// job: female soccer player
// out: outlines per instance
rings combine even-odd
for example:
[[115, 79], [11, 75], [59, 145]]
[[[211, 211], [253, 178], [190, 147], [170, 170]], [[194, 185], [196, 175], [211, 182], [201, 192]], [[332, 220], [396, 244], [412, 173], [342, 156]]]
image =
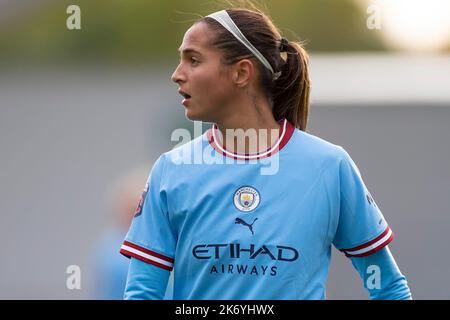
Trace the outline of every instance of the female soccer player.
[[212, 128], [196, 139], [160, 156], [153, 167], [130, 229], [121, 248], [121, 253], [131, 258], [124, 299], [159, 299], [163, 298], [170, 270], [174, 270], [174, 299], [325, 299], [325, 287], [333, 244], [348, 257], [360, 275], [372, 299], [411, 299], [410, 291], [387, 246], [393, 240], [393, 233], [366, 187], [357, 166], [343, 148], [306, 132], [310, 89], [307, 54], [301, 44], [283, 39], [270, 19], [262, 13], [244, 9], [229, 9], [214, 13], [197, 21], [186, 33], [180, 48], [181, 60], [171, 79], [178, 84], [187, 118], [213, 123]]

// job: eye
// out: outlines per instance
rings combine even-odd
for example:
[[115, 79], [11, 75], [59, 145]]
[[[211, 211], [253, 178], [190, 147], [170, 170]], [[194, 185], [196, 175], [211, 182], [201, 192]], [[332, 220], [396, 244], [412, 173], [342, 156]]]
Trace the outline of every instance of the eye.
[[191, 64], [195, 65], [199, 63], [199, 59], [198, 61], [195, 57], [191, 57], [190, 60]]

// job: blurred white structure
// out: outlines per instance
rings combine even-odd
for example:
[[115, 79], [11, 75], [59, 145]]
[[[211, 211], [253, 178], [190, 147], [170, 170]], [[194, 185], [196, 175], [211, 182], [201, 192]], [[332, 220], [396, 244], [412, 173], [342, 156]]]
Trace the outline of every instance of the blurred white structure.
[[383, 106], [384, 103], [406, 103], [445, 104], [450, 106], [450, 55], [378, 54], [347, 54], [343, 55], [311, 55], [312, 102], [319, 104], [357, 104], [362, 107], [369, 105]]

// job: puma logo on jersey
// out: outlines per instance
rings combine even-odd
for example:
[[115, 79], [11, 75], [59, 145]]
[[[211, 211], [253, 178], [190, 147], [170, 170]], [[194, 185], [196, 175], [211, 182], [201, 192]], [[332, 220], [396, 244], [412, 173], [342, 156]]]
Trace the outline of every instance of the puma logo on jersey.
[[253, 222], [250, 224], [249, 224], [242, 219], [240, 218], [236, 218], [235, 220], [235, 224], [240, 224], [248, 227], [252, 234], [253, 236], [254, 234], [253, 230], [253, 226], [254, 222], [259, 218], [255, 218]]

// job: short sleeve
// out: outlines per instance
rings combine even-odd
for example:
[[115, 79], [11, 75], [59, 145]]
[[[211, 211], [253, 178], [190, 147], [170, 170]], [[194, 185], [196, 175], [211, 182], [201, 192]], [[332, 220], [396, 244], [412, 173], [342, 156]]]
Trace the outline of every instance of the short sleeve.
[[338, 226], [334, 236], [333, 243], [336, 248], [345, 253], [347, 257], [361, 257], [369, 255], [380, 250], [391, 242], [394, 236], [384, 217], [364, 183], [360, 172], [358, 168], [347, 152], [341, 146], [342, 152], [342, 156], [339, 165], [339, 189], [340, 197]]
[[155, 163], [149, 176], [140, 200], [137, 206], [130, 228], [120, 249], [120, 253], [129, 258], [133, 257], [140, 260], [170, 271], [173, 270], [176, 243], [176, 239], [175, 235], [170, 224], [167, 208], [166, 195], [165, 191], [161, 188], [164, 170], [164, 158], [162, 155]]

